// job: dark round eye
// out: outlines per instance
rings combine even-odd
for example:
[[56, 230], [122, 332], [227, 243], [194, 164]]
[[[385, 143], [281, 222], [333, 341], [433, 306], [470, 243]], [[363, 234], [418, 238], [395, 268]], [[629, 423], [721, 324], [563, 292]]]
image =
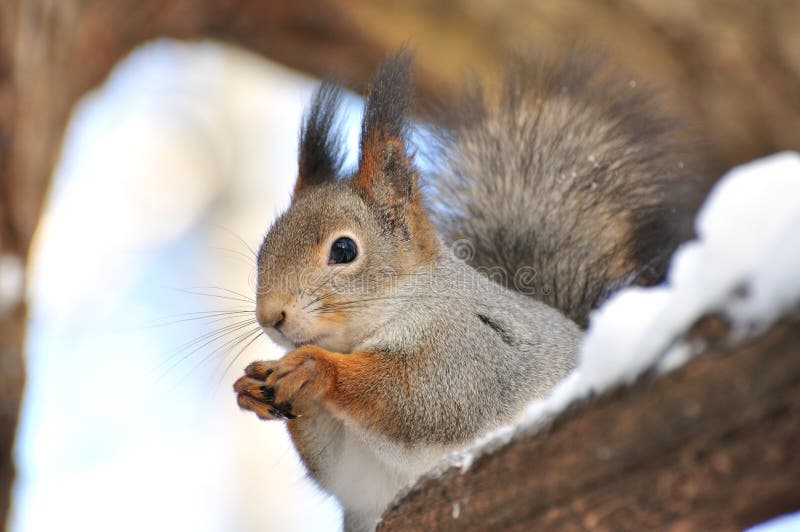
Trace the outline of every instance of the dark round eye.
[[357, 257], [357, 247], [355, 243], [351, 238], [345, 237], [340, 237], [332, 244], [330, 252], [329, 264], [343, 264], [352, 262]]

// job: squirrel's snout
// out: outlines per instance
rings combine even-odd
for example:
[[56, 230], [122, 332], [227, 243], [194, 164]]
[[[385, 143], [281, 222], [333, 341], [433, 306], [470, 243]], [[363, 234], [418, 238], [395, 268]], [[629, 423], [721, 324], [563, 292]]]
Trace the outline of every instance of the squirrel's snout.
[[266, 308], [263, 306], [259, 306], [257, 314], [257, 320], [262, 327], [280, 329], [281, 325], [285, 322], [286, 314], [282, 309], [275, 308], [275, 309]]

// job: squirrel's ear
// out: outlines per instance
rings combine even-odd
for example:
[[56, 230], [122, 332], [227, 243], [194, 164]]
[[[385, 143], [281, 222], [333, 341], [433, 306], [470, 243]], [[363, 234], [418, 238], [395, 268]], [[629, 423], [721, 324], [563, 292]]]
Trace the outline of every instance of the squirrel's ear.
[[343, 91], [331, 82], [324, 81], [314, 93], [310, 107], [306, 110], [300, 134], [298, 177], [295, 188], [295, 193], [306, 188], [336, 180], [342, 169], [344, 158], [343, 143], [339, 132], [337, 114]]
[[411, 56], [403, 49], [382, 64], [368, 94], [361, 131], [359, 167], [352, 182], [369, 200], [390, 211], [402, 210], [409, 202], [417, 201], [417, 173], [406, 151], [406, 138], [408, 129], [407, 114], [411, 108], [413, 97], [413, 86], [410, 68]]

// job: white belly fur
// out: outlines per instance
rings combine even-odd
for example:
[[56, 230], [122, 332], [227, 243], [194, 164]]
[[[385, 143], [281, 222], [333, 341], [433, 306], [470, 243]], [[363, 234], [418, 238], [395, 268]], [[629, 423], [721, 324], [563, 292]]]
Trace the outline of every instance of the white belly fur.
[[410, 448], [391, 442], [380, 436], [365, 431], [348, 423], [343, 423], [336, 442], [332, 442], [322, 450], [317, 481], [325, 490], [337, 497], [345, 512], [348, 526], [356, 530], [372, 530], [380, 516], [399, 490], [433, 467], [451, 449], [430, 446]]

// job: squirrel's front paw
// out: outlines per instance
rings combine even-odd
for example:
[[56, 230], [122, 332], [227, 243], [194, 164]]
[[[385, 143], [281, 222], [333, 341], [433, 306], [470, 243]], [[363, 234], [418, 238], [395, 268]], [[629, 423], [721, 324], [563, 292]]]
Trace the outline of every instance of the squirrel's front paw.
[[262, 419], [294, 419], [313, 410], [319, 397], [323, 395], [330, 386], [331, 378], [323, 363], [315, 354], [315, 346], [303, 346], [288, 353], [278, 361], [261, 361], [250, 364], [245, 370], [246, 375], [237, 380], [233, 390], [238, 393], [237, 402], [241, 408], [252, 411]]

